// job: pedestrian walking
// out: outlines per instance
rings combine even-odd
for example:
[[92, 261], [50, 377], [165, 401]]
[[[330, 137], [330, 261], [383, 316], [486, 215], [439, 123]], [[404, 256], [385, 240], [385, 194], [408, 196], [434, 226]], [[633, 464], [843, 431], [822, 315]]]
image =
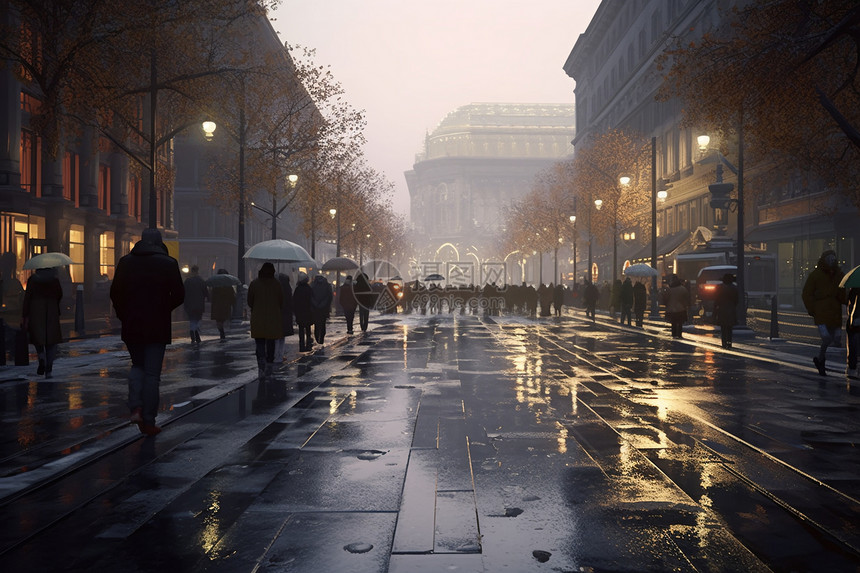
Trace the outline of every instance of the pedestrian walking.
[[622, 301], [622, 290], [623, 284], [620, 279], [615, 279], [612, 284], [610, 295], [610, 315], [614, 321], [616, 313], [620, 313]]
[[732, 340], [733, 328], [737, 321], [737, 310], [739, 299], [738, 289], [734, 284], [735, 277], [730, 273], [725, 273], [722, 278], [722, 283], [717, 285], [713, 311], [715, 324], [719, 325], [721, 329], [721, 346], [728, 349], [732, 348]]
[[826, 351], [829, 346], [839, 346], [841, 342], [842, 306], [845, 302], [845, 290], [838, 286], [844, 274], [838, 265], [836, 253], [832, 250], [825, 250], [818, 261], [815, 269], [811, 272], [804, 285], [802, 292], [802, 299], [805, 307], [818, 329], [821, 340], [818, 356], [813, 357], [813, 362], [821, 376], [826, 376]]
[[338, 302], [343, 310], [347, 328], [347, 335], [353, 334], [354, 320], [356, 310], [358, 303], [355, 297], [354, 288], [352, 277], [348, 275], [340, 289], [338, 295]]
[[27, 280], [22, 309], [22, 330], [28, 331], [30, 341], [35, 347], [38, 357], [38, 363], [37, 374], [52, 378], [52, 368], [56, 355], [58, 344], [63, 340], [60, 325], [60, 305], [63, 294], [62, 288], [55, 268], [40, 268]]
[[635, 318], [636, 326], [642, 329], [644, 321], [644, 315], [647, 303], [647, 290], [645, 284], [642, 282], [637, 281], [633, 286], [633, 311]]
[[586, 280], [586, 282], [583, 294], [583, 303], [585, 308], [586, 318], [590, 317], [593, 322], [596, 320], [596, 307], [600, 296], [600, 292], [597, 286], [593, 284], [590, 280]]
[[634, 301], [634, 291], [632, 281], [630, 277], [626, 277], [620, 288], [620, 306], [621, 312], [620, 319], [620, 323], [624, 325], [625, 317], [628, 326], [632, 326], [632, 312]]
[[312, 295], [312, 290], [309, 284], [309, 277], [305, 272], [299, 272], [297, 284], [293, 292], [293, 297], [292, 301], [295, 320], [298, 327], [299, 345], [299, 352], [309, 352], [312, 350], [313, 342], [311, 335], [311, 326], [313, 323], [313, 316], [311, 299]]
[[690, 303], [690, 295], [689, 291], [683, 284], [681, 280], [677, 275], [673, 274], [670, 278], [669, 284], [668, 297], [666, 308], [666, 317], [671, 325], [671, 331], [672, 337], [678, 339], [682, 338], [683, 326], [687, 319], [687, 314]]
[[275, 268], [271, 262], [265, 262], [258, 272], [258, 277], [250, 282], [247, 298], [248, 305], [251, 310], [250, 326], [251, 330], [251, 336], [255, 342], [255, 350], [258, 366], [258, 374], [261, 378], [272, 375], [275, 353], [275, 342], [283, 336], [281, 312], [283, 299], [280, 282], [275, 278]]
[[276, 340], [275, 347], [275, 357], [276, 361], [283, 361], [286, 357], [285, 351], [286, 351], [285, 337], [295, 335], [292, 302], [292, 290], [291, 281], [289, 275], [282, 273], [278, 273], [277, 277], [281, 288], [282, 296], [282, 302], [281, 313], [283, 336]]
[[860, 378], [860, 369], [858, 369], [858, 352], [860, 352], [860, 288], [850, 288], [847, 293], [848, 313], [848, 317], [846, 321], [847, 345], [847, 368], [846, 375], [856, 378]]
[[193, 265], [190, 269], [190, 274], [184, 283], [185, 293], [184, 308], [189, 321], [189, 325], [191, 342], [201, 343], [201, 339], [199, 330], [205, 308], [205, 302], [208, 298], [208, 291], [204, 279], [199, 276], [199, 266]]
[[[232, 314], [232, 309], [236, 299], [236, 292], [234, 286], [226, 285], [215, 286], [211, 288], [210, 298], [211, 302], [210, 314], [210, 318], [215, 321], [219, 333], [220, 341], [226, 341], [225, 322], [231, 318]], [[217, 274], [230, 274], [227, 270], [222, 268], [217, 271]]]
[[[359, 324], [362, 332], [366, 332], [369, 324], [369, 315], [370, 309], [374, 308], [378, 294], [374, 292], [370, 283], [368, 275], [362, 272], [356, 275], [353, 290], [358, 305], [359, 319]], [[428, 296], [426, 289], [422, 289], [420, 300], [421, 308], [421, 314], [425, 314]]]
[[332, 289], [330, 284], [322, 274], [317, 274], [311, 286], [312, 290], [311, 304], [313, 313], [314, 331], [314, 338], [319, 345], [324, 345], [324, 340], [326, 332], [326, 322], [329, 316], [333, 299]]
[[553, 296], [553, 305], [556, 317], [561, 317], [566, 292], [564, 286], [560, 283], [554, 287]]
[[121, 323], [121, 338], [126, 344], [131, 358], [128, 403], [131, 413], [130, 420], [138, 425], [141, 432], [150, 436], [158, 434], [162, 429], [155, 423], [160, 400], [159, 385], [166, 345], [171, 343], [171, 312], [184, 302], [184, 285], [177, 261], [169, 255], [158, 229], [145, 229], [130, 253], [122, 257], [117, 264], [110, 290], [110, 297], [117, 316]]

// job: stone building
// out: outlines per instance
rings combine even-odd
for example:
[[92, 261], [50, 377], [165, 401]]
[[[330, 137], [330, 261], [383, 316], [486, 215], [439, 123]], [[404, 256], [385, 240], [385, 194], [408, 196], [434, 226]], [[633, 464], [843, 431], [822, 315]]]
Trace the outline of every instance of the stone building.
[[476, 261], [498, 260], [506, 254], [498, 252], [499, 234], [503, 232], [505, 210], [530, 190], [537, 174], [573, 152], [571, 141], [575, 133], [573, 104], [541, 104], [473, 103], [453, 110], [426, 139], [423, 151], [417, 155], [413, 169], [405, 173], [411, 200], [410, 212], [415, 238], [416, 255], [419, 261]]
[[[715, 217], [727, 216], [727, 235], [737, 238], [737, 214], [716, 213], [711, 207], [708, 185], [715, 182], [715, 150], [719, 144], [714, 134], [680, 126], [682, 108], [679, 101], [658, 102], [654, 99], [662, 79], [654, 61], [675, 39], [694, 40], [720, 23], [727, 2], [719, 0], [603, 0], [585, 32], [576, 41], [564, 65], [565, 72], [575, 80], [576, 126], [575, 148], [591, 134], [610, 128], [622, 128], [655, 140], [657, 159], [657, 180], [669, 182], [668, 197], [658, 205], [656, 224], [661, 269], [670, 273], [675, 254], [693, 249], [694, 244], [707, 238], [719, 222]], [[826, 214], [814, 206], [833, 201], [826, 189], [799, 176], [759, 193], [749, 193], [745, 202], [744, 244], [772, 253], [778, 262], [778, 291], [780, 304], [801, 309], [799, 294], [806, 276], [825, 247], [837, 249], [843, 267], [856, 265], [857, 211], [836, 208], [838, 215]], [[626, 248], [626, 259], [650, 261], [650, 237], [646, 236]], [[605, 249], [594, 257], [609, 276]], [[698, 136], [711, 135], [709, 147], [699, 149]], [[736, 179], [727, 168], [725, 182], [736, 183]], [[729, 154], [728, 161], [736, 161], [736, 155]]]

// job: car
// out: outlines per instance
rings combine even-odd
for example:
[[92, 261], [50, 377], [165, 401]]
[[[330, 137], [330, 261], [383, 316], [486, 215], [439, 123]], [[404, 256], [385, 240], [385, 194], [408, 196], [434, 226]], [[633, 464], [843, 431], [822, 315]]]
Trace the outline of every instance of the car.
[[717, 292], [717, 286], [722, 283], [722, 278], [726, 273], [736, 276], [737, 268], [735, 265], [715, 265], [702, 268], [699, 272], [696, 280], [697, 300], [700, 309], [699, 314], [707, 319], [712, 315]]

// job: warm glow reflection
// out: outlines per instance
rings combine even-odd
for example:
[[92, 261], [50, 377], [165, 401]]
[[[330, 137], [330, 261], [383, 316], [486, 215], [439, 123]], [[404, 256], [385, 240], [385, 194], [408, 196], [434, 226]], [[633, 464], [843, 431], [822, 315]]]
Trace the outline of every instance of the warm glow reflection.
[[558, 446], [557, 450], [561, 455], [567, 452], [568, 429], [557, 422], [556, 425], [558, 429], [558, 439], [557, 437]]
[[221, 538], [220, 525], [218, 514], [221, 508], [220, 505], [221, 492], [217, 491], [213, 491], [209, 493], [210, 499], [209, 507], [205, 511], [205, 515], [203, 519], [203, 528], [200, 534], [200, 544], [203, 550], [208, 553], [212, 550]]
[[68, 400], [69, 410], [75, 410], [83, 408], [82, 389], [80, 384], [69, 385], [68, 396]]

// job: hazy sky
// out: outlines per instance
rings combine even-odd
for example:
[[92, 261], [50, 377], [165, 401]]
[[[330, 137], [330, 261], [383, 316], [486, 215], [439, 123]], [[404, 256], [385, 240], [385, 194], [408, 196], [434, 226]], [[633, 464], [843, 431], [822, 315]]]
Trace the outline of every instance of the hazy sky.
[[283, 42], [316, 48], [316, 63], [330, 66], [335, 78], [342, 84], [353, 107], [365, 110], [367, 122], [365, 154], [371, 166], [383, 173], [396, 185], [395, 210], [408, 215], [409, 194], [403, 173], [413, 167], [416, 152], [421, 151], [425, 133], [436, 128], [448, 113], [472, 102], [535, 103], [573, 103], [574, 81], [561, 69], [579, 35], [586, 29], [601, 0], [284, 0], [271, 19]]

